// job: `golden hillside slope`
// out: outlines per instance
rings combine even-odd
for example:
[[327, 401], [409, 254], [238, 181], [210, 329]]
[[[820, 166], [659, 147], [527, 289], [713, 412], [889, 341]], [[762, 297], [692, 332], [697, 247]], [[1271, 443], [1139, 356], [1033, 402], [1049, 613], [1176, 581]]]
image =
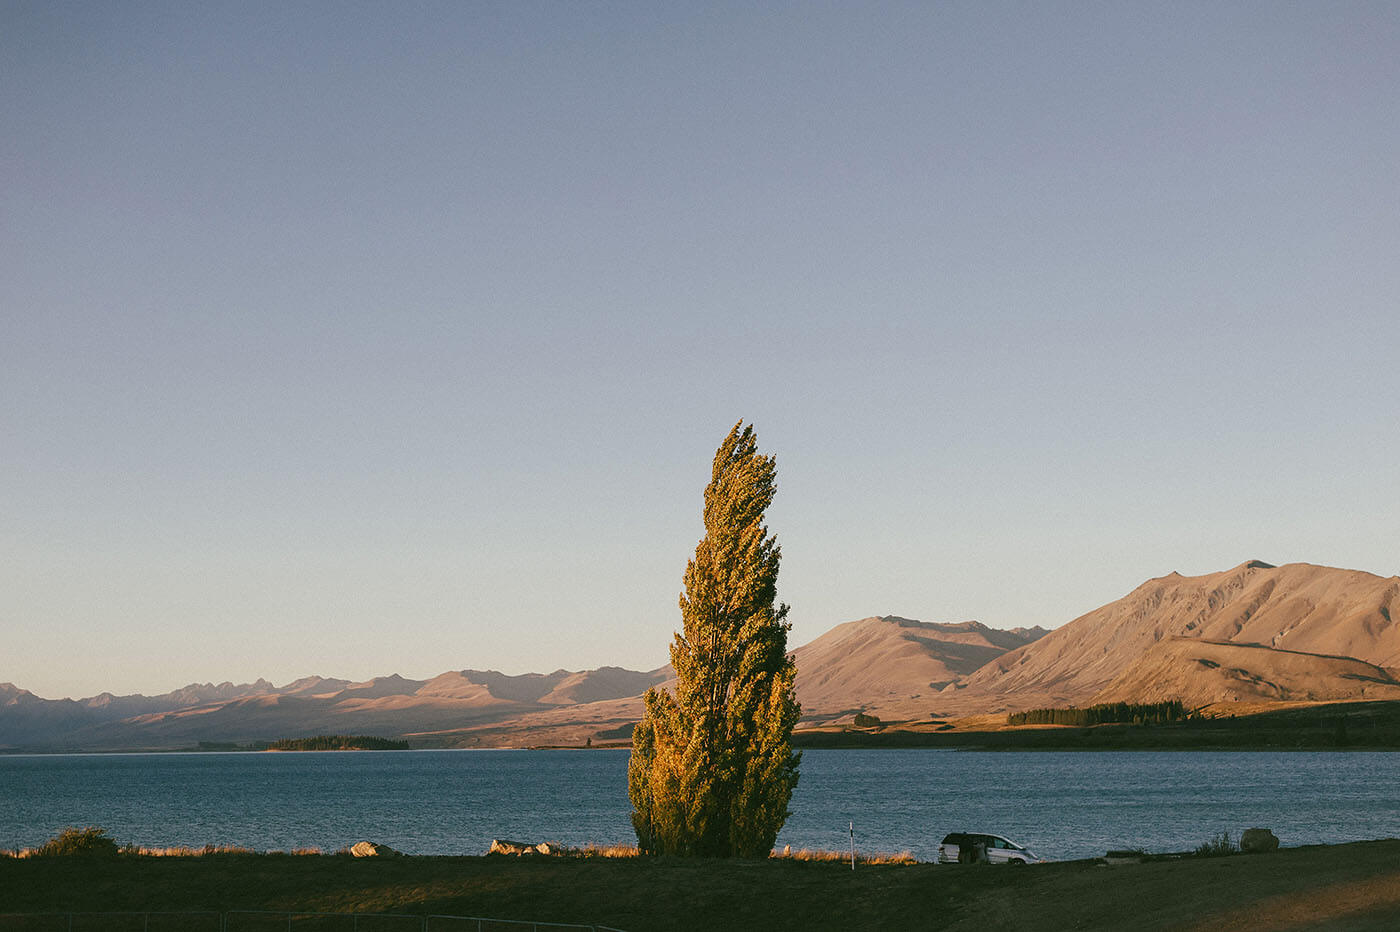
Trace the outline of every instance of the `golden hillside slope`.
[[[1224, 702], [1243, 697], [1294, 700], [1311, 697], [1360, 698], [1375, 692], [1390, 675], [1380, 668], [1400, 666], [1400, 628], [1393, 622], [1400, 609], [1400, 577], [1383, 578], [1364, 572], [1300, 564], [1275, 567], [1252, 560], [1228, 571], [1191, 578], [1173, 574], [1146, 582], [1124, 598], [1083, 615], [1030, 645], [1000, 656], [939, 696], [945, 706], [993, 711], [1051, 705], [1085, 704], [1106, 696], [1137, 701], [1158, 697]], [[1172, 639], [1201, 642], [1195, 650]], [[1362, 666], [1341, 665], [1339, 659], [1357, 660]], [[1222, 652], [1220, 645], [1237, 645], [1241, 650]], [[1227, 671], [1238, 669], [1249, 676], [1233, 677]]]

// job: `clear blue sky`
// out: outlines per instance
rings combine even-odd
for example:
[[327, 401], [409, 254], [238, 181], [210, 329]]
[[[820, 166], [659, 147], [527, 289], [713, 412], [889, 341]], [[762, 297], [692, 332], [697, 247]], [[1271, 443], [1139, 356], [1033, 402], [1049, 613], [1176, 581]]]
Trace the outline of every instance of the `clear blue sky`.
[[1057, 626], [1165, 572], [1208, 573], [1254, 558], [1400, 573], [1400, 12], [1396, 3], [441, 3], [0, 3], [0, 677], [48, 697], [168, 690], [194, 680], [431, 674], [466, 667], [518, 672], [664, 663], [714, 447], [741, 417], [778, 458], [780, 493], [768, 519], [785, 550], [780, 586], [800, 645], [841, 621], [888, 612], [926, 620]]

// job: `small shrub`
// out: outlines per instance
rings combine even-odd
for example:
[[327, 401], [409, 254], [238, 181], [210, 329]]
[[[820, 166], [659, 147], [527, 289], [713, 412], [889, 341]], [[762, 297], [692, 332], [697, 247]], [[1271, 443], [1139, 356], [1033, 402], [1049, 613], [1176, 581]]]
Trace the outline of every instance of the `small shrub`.
[[117, 844], [102, 828], [93, 826], [82, 828], [66, 828], [32, 852], [32, 856], [42, 857], [55, 856], [77, 856], [100, 857], [115, 856], [118, 852]]
[[1193, 853], [1195, 857], [1213, 857], [1224, 856], [1238, 853], [1239, 849], [1235, 841], [1231, 839], [1228, 832], [1222, 832], [1195, 849]]

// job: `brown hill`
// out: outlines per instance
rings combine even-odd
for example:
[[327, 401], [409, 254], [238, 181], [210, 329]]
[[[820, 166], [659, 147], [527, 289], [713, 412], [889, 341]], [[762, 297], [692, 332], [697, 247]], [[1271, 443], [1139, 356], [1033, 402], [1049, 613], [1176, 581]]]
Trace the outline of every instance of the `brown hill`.
[[[1134, 700], [1163, 695], [1169, 688], [1196, 701], [1230, 701], [1250, 691], [1227, 671], [1239, 670], [1259, 679], [1253, 693], [1288, 700], [1345, 693], [1346, 671], [1327, 660], [1351, 659], [1376, 669], [1400, 666], [1400, 629], [1391, 621], [1400, 611], [1400, 578], [1304, 564], [1277, 567], [1253, 560], [1225, 572], [1193, 577], [1172, 574], [1148, 581], [1125, 597], [1078, 618], [1027, 646], [1004, 654], [940, 694], [939, 703], [948, 709], [986, 711], [1089, 703], [1102, 695]], [[1153, 648], [1173, 637], [1264, 649], [1215, 657], [1216, 649], [1200, 647], [1198, 659], [1183, 645]], [[1372, 679], [1359, 679], [1350, 697], [1362, 697], [1362, 683], [1377, 687], [1374, 674], [1348, 670]]]
[[1153, 644], [1135, 663], [1092, 698], [1090, 702], [1156, 702], [1176, 699], [1193, 708], [1219, 702], [1328, 701], [1359, 699], [1400, 700], [1400, 684], [1388, 670], [1356, 659], [1272, 648], [1263, 645], [1174, 637]]
[[552, 705], [570, 705], [596, 702], [641, 695], [650, 687], [655, 686], [672, 677], [672, 672], [669, 665], [658, 670], [643, 672], [632, 671], [617, 667], [604, 667], [584, 673], [567, 674], [549, 692], [540, 698], [540, 702]]
[[928, 718], [939, 691], [994, 659], [1033, 641], [1040, 629], [1018, 632], [991, 629], [975, 621], [952, 624], [926, 623], [893, 616], [872, 617], [839, 625], [792, 653], [797, 668], [796, 689], [806, 723], [838, 721], [862, 711], [883, 718]]

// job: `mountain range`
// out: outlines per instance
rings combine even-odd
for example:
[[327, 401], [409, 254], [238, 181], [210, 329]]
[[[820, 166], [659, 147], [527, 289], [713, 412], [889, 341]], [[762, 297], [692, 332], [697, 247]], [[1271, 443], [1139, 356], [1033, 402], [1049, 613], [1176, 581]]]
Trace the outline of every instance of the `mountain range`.
[[[927, 725], [951, 717], [1112, 701], [1150, 702], [1176, 698], [1194, 708], [1216, 705], [1400, 698], [1400, 578], [1305, 564], [1280, 566], [1251, 561], [1222, 572], [1188, 578], [1172, 572], [1055, 629], [991, 629], [975, 621], [947, 624], [884, 615], [848, 622], [793, 650], [803, 728], [848, 725], [858, 713], [890, 721]], [[312, 676], [278, 687], [262, 679], [250, 684], [195, 684], [156, 697], [100, 695], [85, 699], [45, 700], [11, 684], [0, 684], [0, 750], [94, 750], [191, 747], [203, 742], [243, 744], [325, 733], [351, 733], [403, 738], [418, 746], [517, 746], [622, 742], [641, 713], [644, 690], [671, 682], [669, 666], [643, 672], [605, 666], [591, 671], [512, 675], [476, 670], [449, 671], [424, 681], [392, 675], [361, 682]]]

